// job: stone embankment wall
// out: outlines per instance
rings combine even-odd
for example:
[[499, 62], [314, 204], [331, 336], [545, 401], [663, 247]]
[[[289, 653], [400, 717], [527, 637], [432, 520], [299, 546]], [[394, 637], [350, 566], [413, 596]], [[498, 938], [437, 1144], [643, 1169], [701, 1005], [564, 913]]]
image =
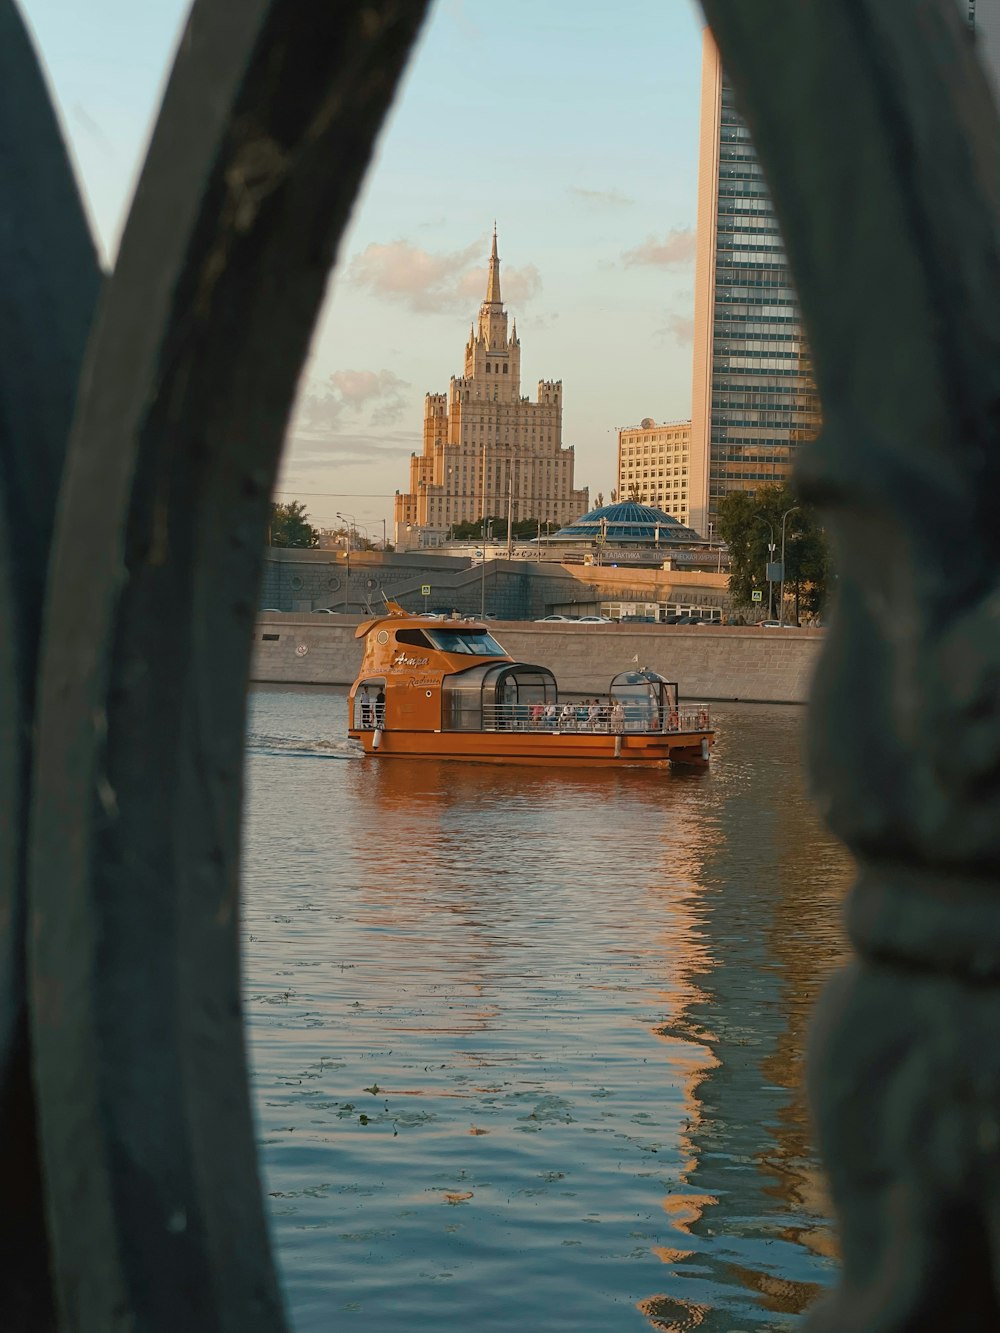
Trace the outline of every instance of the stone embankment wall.
[[[679, 682], [682, 696], [691, 699], [805, 703], [823, 635], [823, 630], [651, 625], [581, 625], [554, 623], [496, 622], [492, 629], [514, 658], [546, 666], [554, 672], [563, 693], [605, 693], [612, 676], [635, 662]], [[271, 614], [259, 618], [252, 674], [253, 681], [347, 685], [354, 680], [362, 657], [362, 643], [353, 634], [360, 621], [356, 616]]]

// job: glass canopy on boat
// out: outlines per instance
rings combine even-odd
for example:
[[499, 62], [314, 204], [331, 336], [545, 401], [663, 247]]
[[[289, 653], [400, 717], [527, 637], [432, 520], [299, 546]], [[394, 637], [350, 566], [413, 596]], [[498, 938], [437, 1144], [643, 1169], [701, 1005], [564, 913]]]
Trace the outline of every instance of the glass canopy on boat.
[[535, 704], [557, 703], [558, 693], [556, 681], [551, 671], [541, 666], [505, 662], [496, 664], [483, 664], [444, 678], [442, 686], [442, 730], [481, 730], [499, 715], [515, 716], [518, 708], [528, 709]]
[[678, 704], [678, 687], [676, 682], [670, 682], [656, 672], [641, 668], [620, 673], [612, 679], [609, 689], [609, 699], [612, 707], [616, 701], [622, 704], [627, 727], [645, 730], [665, 730], [672, 713], [676, 719]]

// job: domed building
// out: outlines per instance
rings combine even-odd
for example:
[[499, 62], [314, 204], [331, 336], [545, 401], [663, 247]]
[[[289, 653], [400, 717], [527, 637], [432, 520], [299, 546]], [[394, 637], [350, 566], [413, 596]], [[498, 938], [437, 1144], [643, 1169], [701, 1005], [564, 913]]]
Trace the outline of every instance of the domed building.
[[661, 509], [629, 500], [597, 508], [548, 536], [540, 538], [540, 543], [552, 546], [591, 546], [597, 549], [627, 549], [646, 548], [651, 552], [680, 547], [706, 548], [710, 544], [695, 531]]

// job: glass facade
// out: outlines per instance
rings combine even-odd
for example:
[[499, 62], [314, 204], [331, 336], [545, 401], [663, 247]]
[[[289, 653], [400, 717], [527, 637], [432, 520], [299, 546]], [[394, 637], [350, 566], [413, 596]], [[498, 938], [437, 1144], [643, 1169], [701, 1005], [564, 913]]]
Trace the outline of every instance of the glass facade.
[[755, 490], [759, 485], [779, 483], [788, 477], [798, 446], [816, 436], [820, 423], [820, 407], [801, 327], [798, 306], [777, 223], [747, 129], [736, 108], [732, 90], [722, 78], [719, 120], [715, 270], [712, 317], [708, 515], [713, 521], [719, 500], [732, 490]]

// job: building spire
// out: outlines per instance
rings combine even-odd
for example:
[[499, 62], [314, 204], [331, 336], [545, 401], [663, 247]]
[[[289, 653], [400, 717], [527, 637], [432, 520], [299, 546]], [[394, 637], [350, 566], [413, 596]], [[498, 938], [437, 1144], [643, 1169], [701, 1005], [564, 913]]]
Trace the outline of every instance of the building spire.
[[494, 221], [491, 256], [489, 263], [489, 274], [485, 302], [489, 304], [502, 305], [500, 282], [499, 260], [497, 250], [497, 243], [496, 222]]

